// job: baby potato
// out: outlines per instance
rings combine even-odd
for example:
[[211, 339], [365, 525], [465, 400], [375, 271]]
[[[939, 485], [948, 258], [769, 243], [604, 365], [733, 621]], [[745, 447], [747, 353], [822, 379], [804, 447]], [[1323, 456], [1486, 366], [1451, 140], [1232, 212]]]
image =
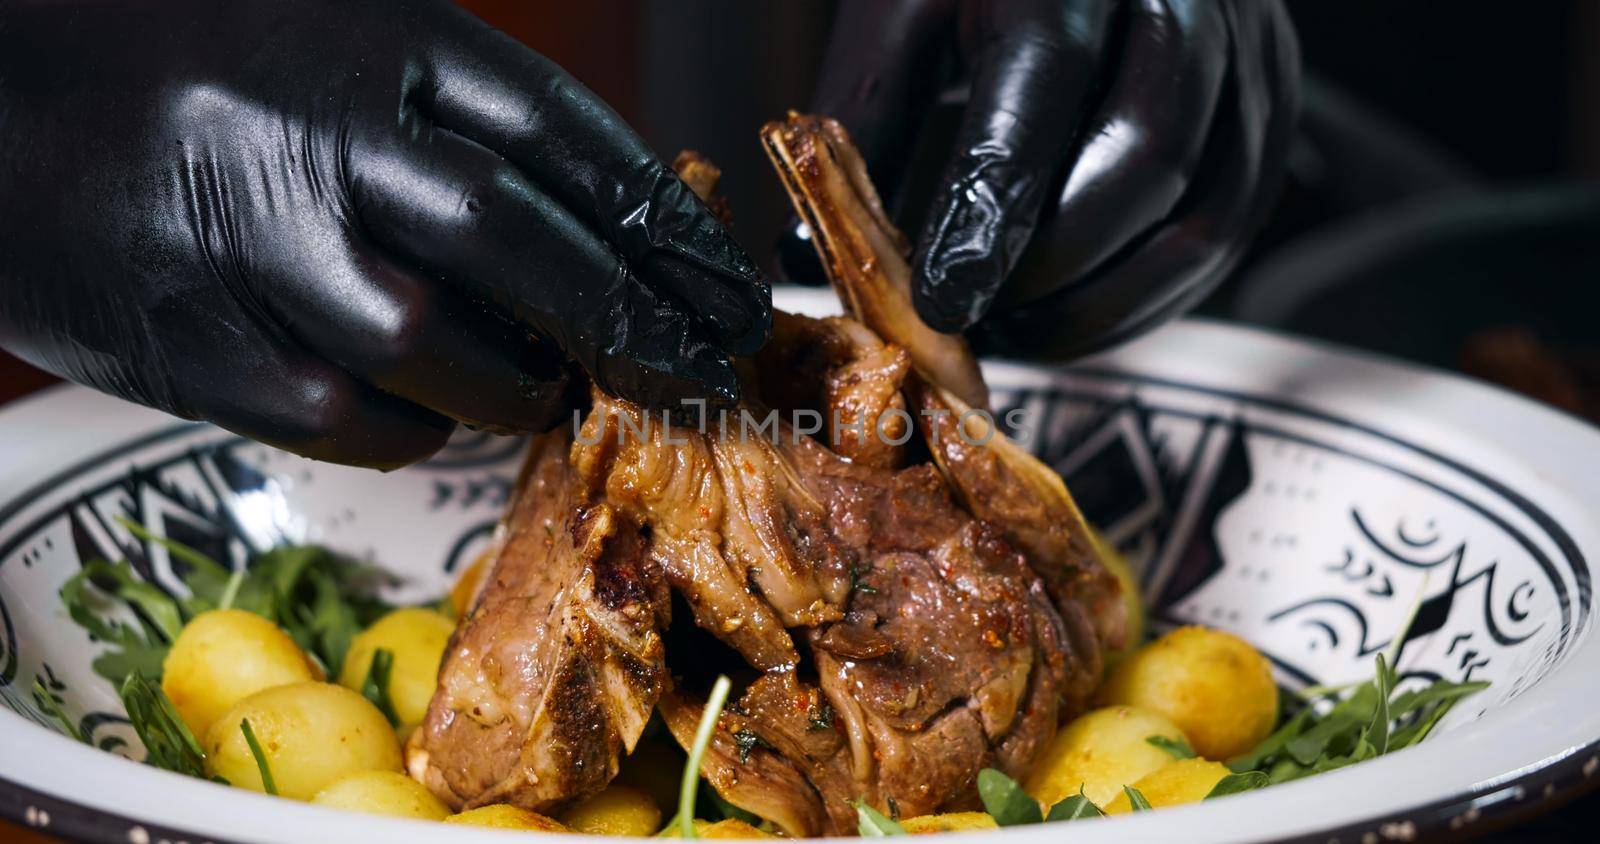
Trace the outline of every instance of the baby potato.
[[450, 590], [450, 600], [452, 609], [458, 619], [464, 619], [471, 608], [471, 603], [484, 579], [491, 567], [495, 548], [482, 553], [464, 570]]
[[1103, 805], [1121, 792], [1122, 787], [1174, 761], [1172, 754], [1146, 741], [1151, 735], [1183, 740], [1183, 732], [1169, 718], [1132, 706], [1111, 706], [1089, 712], [1075, 719], [1057, 733], [1049, 747], [1023, 784], [1027, 793], [1048, 807], [1081, 791], [1095, 805]]
[[1126, 636], [1123, 647], [1105, 654], [1105, 665], [1113, 667], [1143, 641], [1145, 629], [1145, 610], [1139, 583], [1125, 557], [1114, 547], [1107, 543], [1097, 531], [1091, 530], [1090, 536], [1098, 555], [1121, 586], [1126, 619]]
[[393, 771], [362, 771], [343, 776], [317, 792], [310, 802], [320, 805], [364, 813], [439, 821], [451, 815], [448, 808], [421, 784], [404, 774]]
[[260, 690], [296, 682], [321, 679], [321, 673], [294, 641], [271, 621], [248, 611], [230, 609], [202, 612], [184, 626], [163, 662], [162, 688], [194, 735], [203, 736], [210, 725], [240, 700]]
[[614, 783], [631, 787], [647, 792], [663, 811], [674, 810], [678, 799], [686, 754], [669, 739], [647, 738], [639, 740], [632, 753], [622, 759]]
[[912, 834], [925, 834], [995, 829], [999, 827], [993, 817], [984, 812], [952, 812], [902, 819], [899, 823], [906, 832]]
[[[755, 827], [744, 821], [735, 819], [727, 819], [714, 823], [697, 818], [693, 822], [698, 839], [751, 839], [774, 838], [779, 837]], [[672, 823], [655, 836], [661, 838], [681, 838], [681, 831], [677, 823]]]
[[579, 802], [559, 817], [560, 822], [573, 831], [586, 834], [624, 836], [649, 836], [661, 828], [662, 814], [654, 799], [648, 793], [636, 788], [614, 784], [599, 793]]
[[734, 819], [726, 819], [701, 828], [697, 826], [697, 832], [701, 838], [712, 839], [749, 839], [772, 838], [778, 837], [757, 828], [742, 820]]
[[374, 653], [379, 649], [389, 650], [393, 657], [388, 692], [395, 711], [403, 726], [421, 723], [435, 689], [440, 662], [456, 623], [441, 613], [421, 608], [401, 608], [387, 614], [352, 639], [339, 676], [339, 684], [359, 692], [368, 674]]
[[234, 786], [265, 792], [257, 765], [241, 730], [241, 722], [248, 718], [281, 796], [307, 801], [339, 777], [362, 771], [400, 771], [401, 753], [394, 732], [384, 715], [364, 697], [341, 686], [316, 682], [302, 682], [262, 690], [242, 700], [211, 725], [204, 738], [207, 773], [221, 776]]
[[[662, 838], [682, 838], [680, 825], [674, 820], [658, 832], [655, 837]], [[697, 837], [704, 837], [704, 833], [712, 826], [712, 822], [697, 818], [692, 821]]]
[[[1142, 794], [1154, 809], [1201, 801], [1213, 789], [1220, 780], [1232, 772], [1224, 765], [1197, 757], [1173, 762], [1131, 783]], [[1120, 793], [1103, 808], [1108, 815], [1132, 812], [1131, 802], [1125, 791]]]
[[445, 817], [442, 823], [539, 832], [571, 832], [568, 828], [551, 818], [508, 804], [492, 804]]
[[1245, 641], [1222, 631], [1193, 626], [1177, 629], [1128, 656], [1114, 670], [1098, 694], [1102, 703], [1132, 705], [1163, 715], [1180, 727], [1197, 754], [1208, 759], [1227, 759], [1250, 750], [1271, 732], [1278, 717], [1278, 694], [1267, 659]]

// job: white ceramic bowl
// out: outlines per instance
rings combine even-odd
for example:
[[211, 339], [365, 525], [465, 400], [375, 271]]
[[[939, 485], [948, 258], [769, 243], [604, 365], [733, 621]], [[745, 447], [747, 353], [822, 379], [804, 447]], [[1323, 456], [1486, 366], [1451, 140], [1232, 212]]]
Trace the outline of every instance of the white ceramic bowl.
[[[1600, 647], [1590, 635], [1594, 603], [1589, 560], [1600, 554], [1600, 433], [1578, 421], [1501, 391], [1447, 376], [1240, 328], [1190, 321], [1066, 370], [996, 363], [986, 368], [999, 405], [1025, 408], [1038, 434], [1030, 445], [1065, 475], [1084, 509], [1135, 562], [1159, 624], [1201, 623], [1241, 633], [1271, 657], [1288, 686], [1364, 679], [1418, 597], [1423, 605], [1398, 664], [1412, 683], [1433, 677], [1487, 679], [1494, 685], [1457, 708], [1423, 745], [1342, 770], [1230, 799], [1073, 825], [1073, 842], [1314, 840], [1379, 841], [1467, 829], [1570, 794], [1600, 768]], [[96, 646], [64, 614], [55, 591], [87, 556], [127, 557], [163, 588], [174, 587], [166, 553], [136, 540], [112, 520], [121, 515], [230, 559], [285, 541], [314, 541], [378, 562], [408, 579], [400, 599], [435, 597], [483, 543], [508, 493], [521, 448], [517, 441], [464, 434], [430, 462], [387, 475], [316, 463], [73, 387], [62, 387], [7, 407], [0, 420], [0, 816], [62, 834], [112, 841], [500, 841], [501, 833], [341, 813], [185, 778], [130, 762], [141, 754], [110, 686], [89, 670]], [[87, 747], [48, 729], [29, 692], [41, 677], [101, 749]], [[814, 312], [831, 307], [826, 294], [785, 292], [779, 305]], [[1030, 826], [1000, 833], [1017, 840], [1058, 841], [1063, 830]]]

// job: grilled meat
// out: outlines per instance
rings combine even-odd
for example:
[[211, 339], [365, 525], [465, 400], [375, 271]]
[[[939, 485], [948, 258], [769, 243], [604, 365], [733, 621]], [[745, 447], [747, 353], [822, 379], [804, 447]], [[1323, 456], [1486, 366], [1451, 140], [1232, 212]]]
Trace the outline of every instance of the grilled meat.
[[573, 799], [603, 788], [616, 773], [618, 751], [633, 748], [665, 683], [664, 652], [659, 632], [668, 617], [668, 592], [639, 529], [607, 504], [580, 500], [569, 455], [570, 432], [559, 430], [535, 439], [515, 498], [502, 525], [494, 565], [468, 616], [451, 639], [427, 716], [408, 742], [407, 767], [412, 775], [455, 809], [508, 801], [537, 811], [552, 811]]
[[[815, 241], [853, 316], [823, 320], [777, 314], [773, 342], [745, 366], [747, 401], [740, 413], [689, 427], [598, 392], [578, 434], [541, 437], [506, 523], [491, 576], [448, 652], [429, 716], [410, 744], [408, 762], [414, 775], [456, 807], [506, 801], [544, 812], [602, 788], [656, 706], [672, 734], [687, 746], [704, 707], [695, 687], [668, 677], [715, 669], [743, 677], [744, 689], [721, 718], [701, 771], [724, 798], [796, 836], [854, 830], [853, 798], [915, 814], [974, 805], [976, 773], [988, 765], [1023, 777], [1060, 721], [1080, 710], [1098, 677], [1101, 649], [1121, 639], [1115, 583], [1095, 559], [1083, 522], [1059, 478], [1001, 435], [974, 446], [953, 429], [970, 403], [983, 408], [987, 392], [963, 341], [926, 330], [910, 310], [902, 239], [887, 221], [846, 136], [834, 123], [793, 117], [762, 132], [786, 185], [819, 235]], [[682, 598], [691, 622], [725, 644], [728, 651], [661, 645], [673, 620], [669, 590]], [[698, 189], [715, 183], [715, 170], [696, 165]], [[799, 429], [797, 411], [814, 412], [816, 424]]]

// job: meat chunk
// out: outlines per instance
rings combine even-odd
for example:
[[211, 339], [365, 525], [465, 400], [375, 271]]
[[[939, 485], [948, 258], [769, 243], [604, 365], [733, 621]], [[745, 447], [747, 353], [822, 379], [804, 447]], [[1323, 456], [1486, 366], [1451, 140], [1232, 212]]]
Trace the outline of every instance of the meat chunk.
[[571, 434], [560, 430], [535, 439], [516, 497], [503, 524], [499, 553], [470, 613], [452, 638], [440, 671], [439, 685], [424, 721], [408, 742], [407, 770], [455, 809], [508, 801], [544, 813], [604, 787], [616, 773], [618, 751], [632, 748], [649, 718], [666, 680], [660, 632], [670, 608], [666, 589], [639, 530], [606, 504], [580, 502], [568, 453]]
[[830, 119], [790, 113], [787, 120], [768, 123], [761, 132], [765, 148], [800, 216], [808, 223], [821, 261], [847, 312], [888, 342], [907, 350], [917, 368], [971, 406], [986, 407], [989, 395], [976, 362], [962, 336], [939, 333], [922, 322], [911, 304], [907, 240], [890, 222], [860, 156], [841, 125]]

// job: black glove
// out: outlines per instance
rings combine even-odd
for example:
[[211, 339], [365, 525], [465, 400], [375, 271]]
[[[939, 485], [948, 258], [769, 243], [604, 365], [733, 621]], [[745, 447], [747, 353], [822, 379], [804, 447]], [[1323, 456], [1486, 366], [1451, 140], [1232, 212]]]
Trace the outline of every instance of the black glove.
[[649, 404], [669, 406], [690, 395], [728, 402], [738, 391], [727, 353], [750, 353], [764, 341], [770, 322], [770, 290], [756, 267], [709, 212], [612, 110], [558, 67], [443, 0], [167, 0], [158, 4], [0, 0], [0, 344], [41, 367], [108, 392], [314, 457], [377, 467], [398, 467], [440, 447], [455, 420], [503, 432], [546, 428], [562, 415], [566, 361], [573, 358], [608, 392]]
[[[837, 117], [851, 130], [881, 188], [892, 196], [904, 189], [906, 163], [948, 67], [970, 87], [964, 117], [930, 204], [914, 257], [916, 307], [926, 322], [942, 331], [968, 330], [981, 349], [1007, 354], [1062, 358], [1092, 351], [1146, 329], [1191, 307], [1231, 268], [1274, 201], [1291, 135], [1299, 78], [1298, 45], [1279, 0], [887, 0], [841, 4], [812, 110]], [[785, 268], [799, 253], [791, 237], [784, 245]]]

